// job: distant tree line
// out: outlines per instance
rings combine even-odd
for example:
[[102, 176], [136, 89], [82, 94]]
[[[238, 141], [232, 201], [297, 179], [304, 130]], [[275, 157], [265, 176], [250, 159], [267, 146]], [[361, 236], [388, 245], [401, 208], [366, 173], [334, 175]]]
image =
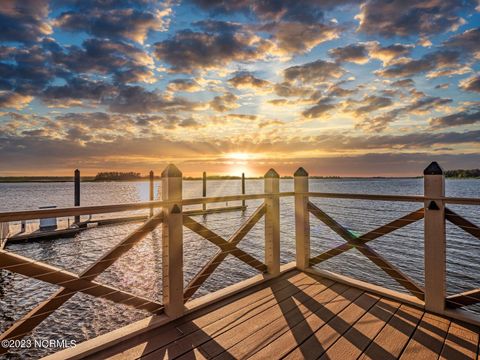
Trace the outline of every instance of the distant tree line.
[[100, 172], [95, 176], [94, 181], [125, 181], [142, 179], [142, 177], [140, 173], [134, 172]]
[[445, 176], [451, 178], [480, 178], [480, 169], [472, 169], [466, 170], [462, 169], [459, 169], [455, 170], [449, 170], [445, 171]]

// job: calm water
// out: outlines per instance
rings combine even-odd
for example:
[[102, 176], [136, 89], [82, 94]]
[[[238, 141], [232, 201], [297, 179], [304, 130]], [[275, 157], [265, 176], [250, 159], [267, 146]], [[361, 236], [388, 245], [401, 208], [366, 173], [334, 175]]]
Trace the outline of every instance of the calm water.
[[[146, 313], [78, 293], [40, 325], [30, 337], [38, 339], [74, 339], [78, 342], [91, 338], [145, 317]], [[34, 258], [76, 273], [80, 272], [137, 227], [138, 223], [90, 229], [73, 238], [9, 245], [7, 250]], [[161, 231], [157, 229], [121, 258], [97, 279], [102, 282], [136, 294], [161, 301]], [[420, 203], [397, 203], [355, 200], [316, 199], [312, 201], [350, 230], [360, 233], [364, 233], [421, 207]], [[447, 225], [448, 293], [480, 287], [480, 242], [457, 228]], [[4, 330], [39, 303], [59, 288], [4, 271], [0, 271], [0, 331]], [[419, 221], [389, 235], [371, 242], [370, 246], [423, 286], [423, 222]], [[71, 206], [73, 202], [73, 183], [19, 183], [15, 184], [0, 184], [0, 211], [35, 209], [43, 205]], [[311, 180], [310, 191], [355, 193], [418, 195], [423, 193], [423, 179], [369, 179], [365, 180]], [[93, 205], [145, 201], [148, 197], [148, 183], [82, 183], [82, 205]], [[403, 290], [382, 271], [357, 252], [352, 250], [321, 264], [321, 267], [397, 290]], [[256, 271], [229, 255], [195, 296], [200, 296], [255, 275]], [[216, 252], [216, 247], [185, 229], [184, 234], [185, 284], [189, 281]], [[227, 239], [262, 202], [247, 201], [248, 211], [195, 217], [199, 221]], [[281, 263], [288, 263], [294, 259], [294, 232], [293, 199], [285, 198], [281, 200]], [[344, 242], [313, 217], [311, 223], [312, 256]], [[480, 197], [480, 180], [447, 180], [447, 196]], [[261, 220], [238, 246], [263, 261], [263, 223]], [[208, 196], [240, 194], [240, 181], [209, 181]], [[480, 206], [451, 206], [451, 208], [475, 223], [480, 223]], [[185, 181], [184, 186], [184, 198], [200, 197], [202, 184], [198, 181]], [[8, 356], [15, 358], [37, 358], [49, 352], [45, 350], [29, 350]], [[263, 192], [263, 180], [247, 180], [247, 193]], [[281, 191], [293, 191], [293, 180], [281, 180]]]

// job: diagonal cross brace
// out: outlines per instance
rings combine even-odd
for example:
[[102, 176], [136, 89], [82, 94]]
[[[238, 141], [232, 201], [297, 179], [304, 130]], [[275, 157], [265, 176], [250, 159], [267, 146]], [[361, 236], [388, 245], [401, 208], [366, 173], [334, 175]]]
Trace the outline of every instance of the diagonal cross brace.
[[[356, 241], [362, 244], [369, 242], [415, 222], [424, 218], [424, 209], [423, 207], [419, 209], [387, 224], [377, 228], [357, 238]], [[340, 245], [310, 259], [310, 265], [315, 265], [347, 251], [357, 246], [352, 243], [347, 242], [347, 243]]]
[[397, 269], [379, 254], [371, 248], [364, 242], [359, 242], [357, 237], [352, 234], [340, 224], [320, 209], [310, 202], [308, 204], [308, 210], [316, 217], [334, 231], [346, 241], [358, 250], [376, 265], [401, 285], [411, 292], [415, 296], [420, 299], [424, 299], [424, 290], [405, 274]]
[[[188, 285], [184, 293], [184, 300], [186, 301], [190, 298], [215, 270], [228, 255], [229, 252], [220, 250], [201, 270], [192, 280]], [[238, 244], [245, 236], [264, 215], [265, 213], [265, 204], [262, 204], [236, 232], [229, 238], [228, 243], [236, 247]]]
[[463, 230], [464, 231], [477, 238], [478, 239], [480, 239], [480, 228], [476, 225], [464, 218], [448, 208], [445, 208], [445, 215], [446, 219]]
[[[30, 332], [52, 313], [70, 299], [77, 292], [66, 288], [62, 288], [57, 291], [45, 301], [42, 302], [29, 312], [21, 319], [16, 322], [8, 329], [0, 335], [0, 341], [6, 339], [18, 339]], [[118, 244], [103, 256], [94, 264], [80, 274], [79, 279], [85, 279], [92, 280], [99, 275], [110, 266], [122, 255], [131, 249], [137, 243], [163, 222], [163, 213], [159, 213], [147, 221], [141, 226], [126, 237]], [[0, 347], [0, 354], [7, 350]]]
[[72, 293], [81, 292], [92, 296], [109, 300], [121, 304], [134, 306], [134, 307], [156, 313], [163, 305], [149, 300], [113, 287], [89, 280], [83, 279], [75, 274], [39, 261], [33, 261], [28, 258], [2, 250], [0, 250], [0, 260], [1, 264], [0, 268], [35, 279], [66, 288]]
[[234, 245], [230, 243], [220, 236], [211, 230], [207, 228], [203, 225], [197, 222], [188, 216], [184, 215], [184, 226], [216, 245], [221, 249], [221, 251], [234, 256], [248, 265], [249, 265], [262, 272], [268, 271], [266, 265], [244, 251], [238, 248]]

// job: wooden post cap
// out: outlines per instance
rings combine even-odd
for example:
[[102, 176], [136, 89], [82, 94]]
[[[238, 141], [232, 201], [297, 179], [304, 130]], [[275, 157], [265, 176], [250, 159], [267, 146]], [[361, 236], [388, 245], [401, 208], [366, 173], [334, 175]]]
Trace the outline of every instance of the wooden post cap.
[[304, 177], [309, 176], [308, 172], [302, 167], [301, 167], [297, 169], [294, 174], [295, 177], [299, 176], [303, 176]]
[[163, 176], [161, 177], [182, 177], [182, 172], [173, 164], [169, 164], [164, 170], [161, 175]]
[[267, 171], [267, 173], [263, 176], [266, 178], [279, 178], [279, 174], [272, 168]]
[[424, 169], [424, 175], [443, 175], [444, 173], [443, 169], [440, 166], [436, 161], [434, 161]]

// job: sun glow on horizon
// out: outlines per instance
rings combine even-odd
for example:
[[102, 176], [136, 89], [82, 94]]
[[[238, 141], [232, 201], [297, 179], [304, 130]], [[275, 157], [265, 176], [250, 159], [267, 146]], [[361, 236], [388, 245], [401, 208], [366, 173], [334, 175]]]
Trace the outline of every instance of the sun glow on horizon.
[[247, 153], [243, 153], [239, 152], [237, 153], [230, 153], [225, 155], [224, 157], [228, 159], [241, 160], [249, 160], [254, 158], [253, 154]]

